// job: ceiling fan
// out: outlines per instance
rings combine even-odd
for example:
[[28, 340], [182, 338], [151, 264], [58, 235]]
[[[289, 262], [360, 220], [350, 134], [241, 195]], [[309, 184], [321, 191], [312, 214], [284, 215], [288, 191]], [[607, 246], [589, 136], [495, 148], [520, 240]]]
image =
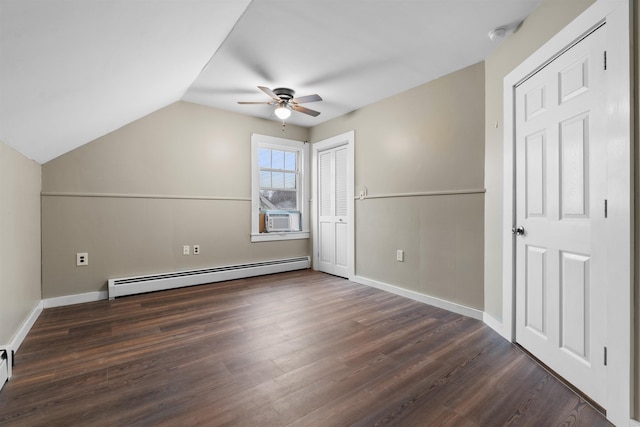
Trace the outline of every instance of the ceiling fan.
[[276, 116], [283, 120], [289, 117], [292, 110], [300, 112], [314, 117], [318, 116], [320, 112], [298, 105], [304, 103], [322, 101], [322, 98], [316, 94], [294, 98], [295, 91], [288, 88], [276, 88], [272, 90], [263, 86], [258, 86], [259, 89], [272, 98], [272, 101], [256, 101], [250, 102], [238, 101], [238, 104], [259, 104], [278, 105], [275, 111]]

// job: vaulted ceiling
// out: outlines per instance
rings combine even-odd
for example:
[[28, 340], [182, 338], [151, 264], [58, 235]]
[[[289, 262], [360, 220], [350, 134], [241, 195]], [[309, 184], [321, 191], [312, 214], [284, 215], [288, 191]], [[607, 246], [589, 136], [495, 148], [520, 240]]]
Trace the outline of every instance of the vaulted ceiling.
[[513, 29], [539, 4], [538, 0], [127, 0], [0, 0], [0, 140], [42, 164], [49, 160], [179, 100], [274, 120], [272, 105], [237, 105], [237, 101], [265, 101], [270, 99], [256, 87], [291, 87], [297, 95], [320, 94], [324, 101], [306, 105], [322, 113], [316, 118], [295, 112], [287, 122], [304, 126], [313, 126], [485, 59], [499, 43], [486, 36], [494, 27], [505, 26]]

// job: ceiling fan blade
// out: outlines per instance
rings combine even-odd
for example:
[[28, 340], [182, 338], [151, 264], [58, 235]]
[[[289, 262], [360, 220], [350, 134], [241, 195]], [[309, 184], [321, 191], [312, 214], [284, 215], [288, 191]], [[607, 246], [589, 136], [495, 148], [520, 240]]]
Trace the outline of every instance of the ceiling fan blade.
[[283, 100], [270, 89], [266, 87], [262, 86], [258, 86], [259, 89], [272, 98], [278, 101], [278, 102], [282, 102]]
[[277, 102], [269, 101], [258, 101], [250, 102], [242, 101], [238, 101], [238, 104], [270, 104], [275, 105], [276, 103]]
[[292, 99], [292, 102], [297, 103], [304, 103], [322, 101], [322, 99], [319, 95], [315, 94], [311, 95], [309, 95], [296, 98]]
[[291, 108], [296, 111], [315, 117], [317, 117], [320, 113], [320, 112], [310, 109], [298, 105], [292, 104], [291, 103]]

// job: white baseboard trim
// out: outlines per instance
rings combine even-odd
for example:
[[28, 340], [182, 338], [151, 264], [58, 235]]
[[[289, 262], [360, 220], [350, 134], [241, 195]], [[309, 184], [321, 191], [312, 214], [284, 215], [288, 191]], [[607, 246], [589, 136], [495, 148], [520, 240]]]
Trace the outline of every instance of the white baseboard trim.
[[0, 345], [0, 351], [6, 351], [6, 357], [7, 377], [11, 378], [12, 374], [13, 358], [14, 354], [19, 348], [41, 313], [43, 309], [43, 304], [40, 300], [34, 307], [26, 318], [22, 323], [17, 332], [8, 344], [4, 345]]
[[484, 323], [492, 329], [503, 337], [505, 337], [504, 332], [504, 328], [502, 323], [496, 319], [491, 315], [485, 312], [483, 314], [483, 319]]
[[630, 427], [640, 427], [640, 421], [634, 419], [630, 419], [629, 424]]
[[28, 316], [23, 322], [18, 331], [10, 342], [7, 348], [15, 353], [19, 348], [26, 337], [28, 333], [38, 318], [41, 313], [43, 309], [42, 301], [39, 301], [32, 310]]
[[447, 310], [455, 313], [479, 320], [483, 320], [483, 312], [479, 310], [455, 303], [398, 287], [360, 276], [354, 276], [351, 280], [357, 283], [369, 286], [411, 299], [423, 303]]
[[43, 300], [43, 308], [51, 308], [64, 306], [82, 303], [99, 301], [108, 299], [108, 291], [96, 291], [86, 293], [62, 296], [58, 297], [48, 298]]

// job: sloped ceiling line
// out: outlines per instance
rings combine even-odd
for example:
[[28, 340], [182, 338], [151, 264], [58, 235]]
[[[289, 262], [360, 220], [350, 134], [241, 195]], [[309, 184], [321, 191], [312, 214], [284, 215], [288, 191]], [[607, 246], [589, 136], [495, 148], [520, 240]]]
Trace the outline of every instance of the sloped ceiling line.
[[290, 87], [299, 95], [319, 93], [325, 101], [313, 105], [322, 114], [316, 118], [295, 112], [287, 122], [308, 128], [483, 60], [498, 44], [490, 41], [486, 34], [497, 26], [522, 21], [542, 0], [387, 0], [365, 1], [322, 0], [167, 0], [160, 1], [100, 0], [0, 0], [0, 140], [41, 164], [179, 100], [272, 120], [272, 107], [236, 104], [240, 101], [260, 100], [263, 95], [255, 86]]

